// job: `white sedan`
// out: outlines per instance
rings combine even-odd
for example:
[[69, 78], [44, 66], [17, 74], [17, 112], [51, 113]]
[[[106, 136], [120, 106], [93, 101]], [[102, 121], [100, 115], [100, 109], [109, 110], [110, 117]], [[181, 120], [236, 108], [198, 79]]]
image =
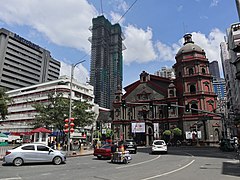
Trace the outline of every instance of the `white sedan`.
[[163, 140], [154, 140], [152, 144], [152, 154], [156, 153], [157, 152], [162, 152], [167, 153], [168, 152], [167, 147], [167, 145], [165, 141]]

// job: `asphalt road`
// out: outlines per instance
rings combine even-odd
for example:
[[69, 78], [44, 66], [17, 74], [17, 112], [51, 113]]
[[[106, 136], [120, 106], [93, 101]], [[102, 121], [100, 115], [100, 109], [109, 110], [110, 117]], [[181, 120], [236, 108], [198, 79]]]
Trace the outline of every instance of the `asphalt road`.
[[65, 180], [141, 180], [159, 179], [164, 180], [185, 180], [189, 179], [200, 180], [225, 180], [240, 179], [240, 166], [239, 161], [235, 160], [233, 152], [222, 152], [215, 148], [209, 148], [177, 147], [169, 147], [169, 154], [156, 154], [152, 155], [149, 148], [139, 148], [137, 154], [132, 154], [132, 161], [128, 164], [113, 164], [108, 160], [99, 160], [93, 156], [72, 157], [67, 159], [67, 163], [58, 166], [50, 164], [34, 164], [24, 165], [20, 167], [15, 167], [11, 165], [0, 165], [0, 180], [44, 180], [48, 179]]

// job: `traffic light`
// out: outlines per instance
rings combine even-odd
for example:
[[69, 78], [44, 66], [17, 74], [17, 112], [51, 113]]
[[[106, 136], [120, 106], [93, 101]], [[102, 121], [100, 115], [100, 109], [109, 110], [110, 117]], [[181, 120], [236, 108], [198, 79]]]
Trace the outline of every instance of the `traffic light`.
[[122, 103], [122, 107], [124, 107], [125, 109], [126, 105], [126, 102], [123, 98]]
[[189, 104], [186, 104], [185, 107], [185, 112], [189, 112], [190, 110]]
[[169, 101], [167, 104], [167, 108], [170, 109], [171, 109], [171, 103]]
[[99, 130], [100, 130], [100, 126], [101, 126], [99, 121], [96, 121], [96, 129]]
[[149, 109], [152, 110], [153, 108], [153, 104], [152, 100], [149, 104]]

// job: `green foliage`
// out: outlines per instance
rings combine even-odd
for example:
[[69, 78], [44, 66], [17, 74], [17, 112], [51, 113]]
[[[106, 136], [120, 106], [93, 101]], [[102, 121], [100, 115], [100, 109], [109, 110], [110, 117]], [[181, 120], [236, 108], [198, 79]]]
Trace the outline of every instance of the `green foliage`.
[[111, 138], [113, 135], [113, 131], [111, 129], [107, 129], [106, 133], [106, 137], [109, 138]]
[[73, 104], [73, 111], [72, 115], [75, 119], [74, 122], [77, 127], [82, 127], [93, 124], [93, 123], [95, 120], [96, 115], [92, 110], [91, 112], [92, 107], [93, 106], [86, 101], [74, 101]]
[[164, 136], [169, 136], [173, 133], [169, 130], [165, 130], [163, 133]]
[[[69, 118], [69, 99], [65, 98], [64, 98], [62, 93], [58, 93], [56, 94], [50, 93], [48, 96], [48, 100], [46, 103], [40, 102], [33, 105], [33, 106], [36, 110], [38, 114], [35, 117], [35, 121], [31, 124], [35, 127], [53, 127], [57, 129], [62, 130], [64, 129], [64, 124], [65, 124], [64, 120]], [[86, 111], [92, 106], [87, 103], [87, 102], [76, 101], [72, 103], [72, 116], [75, 120], [74, 121], [75, 127], [84, 127], [84, 126], [92, 124], [93, 121], [95, 116], [95, 113], [91, 111]]]
[[51, 94], [48, 94], [48, 100], [46, 103], [40, 102], [33, 105], [33, 106], [36, 110], [38, 114], [35, 117], [35, 121], [31, 124], [35, 127], [52, 127], [62, 130], [64, 126], [64, 119], [68, 118], [69, 100], [64, 98], [63, 97], [62, 93], [59, 93], [55, 95], [53, 93], [49, 93]]
[[0, 89], [0, 118], [4, 120], [5, 118], [6, 120], [6, 116], [8, 113], [8, 106], [7, 106], [8, 104], [11, 100], [6, 93], [5, 89], [1, 88]]
[[174, 128], [172, 131], [173, 135], [176, 136], [181, 136], [182, 134], [182, 130], [178, 128]]

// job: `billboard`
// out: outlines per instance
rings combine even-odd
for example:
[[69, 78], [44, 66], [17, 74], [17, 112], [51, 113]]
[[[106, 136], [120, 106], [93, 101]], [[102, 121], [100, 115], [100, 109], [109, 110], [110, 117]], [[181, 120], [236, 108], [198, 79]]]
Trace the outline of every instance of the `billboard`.
[[144, 122], [140, 122], [138, 123], [132, 123], [132, 127], [131, 130], [132, 128], [132, 133], [145, 133], [145, 123]]
[[185, 132], [186, 138], [187, 139], [195, 139], [197, 134], [198, 138], [199, 139], [203, 138], [201, 136], [201, 131], [197, 131], [197, 133], [194, 131], [187, 131]]

